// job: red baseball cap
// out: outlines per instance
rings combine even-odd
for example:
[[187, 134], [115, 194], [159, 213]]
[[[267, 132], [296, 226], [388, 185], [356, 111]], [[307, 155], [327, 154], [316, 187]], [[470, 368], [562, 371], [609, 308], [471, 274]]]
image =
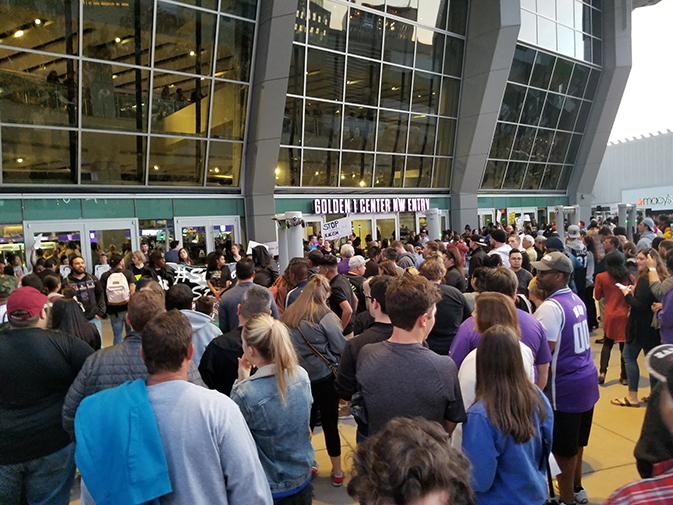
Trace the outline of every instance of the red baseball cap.
[[48, 300], [46, 296], [33, 287], [26, 286], [14, 290], [7, 301], [7, 311], [8, 319], [18, 321], [25, 321], [31, 319], [40, 314], [43, 309], [48, 305]]

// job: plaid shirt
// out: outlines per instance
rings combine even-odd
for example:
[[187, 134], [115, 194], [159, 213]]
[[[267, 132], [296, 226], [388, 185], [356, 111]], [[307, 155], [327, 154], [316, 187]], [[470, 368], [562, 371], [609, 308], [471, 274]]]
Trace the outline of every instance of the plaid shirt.
[[673, 459], [665, 462], [654, 465], [653, 472], [656, 476], [651, 478], [639, 481], [626, 485], [614, 492], [610, 498], [605, 502], [605, 505], [660, 505], [673, 503]]

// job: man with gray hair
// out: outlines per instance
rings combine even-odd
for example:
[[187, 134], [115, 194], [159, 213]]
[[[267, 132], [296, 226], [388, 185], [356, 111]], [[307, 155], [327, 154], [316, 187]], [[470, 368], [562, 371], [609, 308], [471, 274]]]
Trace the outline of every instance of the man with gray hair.
[[340, 254], [341, 260], [338, 266], [338, 274], [345, 274], [349, 269], [349, 261], [355, 254], [353, 245], [348, 244], [344, 244], [340, 250]]
[[231, 331], [214, 339], [208, 344], [199, 364], [199, 371], [203, 380], [208, 387], [229, 396], [234, 382], [238, 377], [238, 361], [243, 355], [241, 336], [243, 326], [249, 319], [258, 314], [271, 314], [271, 308], [274, 297], [268, 289], [258, 285], [254, 285], [245, 291], [237, 309], [238, 321], [238, 327]]

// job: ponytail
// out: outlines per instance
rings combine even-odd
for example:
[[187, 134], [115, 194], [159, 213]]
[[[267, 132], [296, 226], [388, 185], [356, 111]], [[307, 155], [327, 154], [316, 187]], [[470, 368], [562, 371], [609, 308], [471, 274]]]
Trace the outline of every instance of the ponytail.
[[298, 359], [287, 328], [284, 324], [266, 314], [258, 314], [249, 319], [243, 328], [242, 337], [249, 347], [254, 347], [265, 360], [275, 364], [275, 378], [283, 404], [286, 405], [286, 395], [287, 383], [286, 372], [290, 377], [294, 374], [298, 365]]

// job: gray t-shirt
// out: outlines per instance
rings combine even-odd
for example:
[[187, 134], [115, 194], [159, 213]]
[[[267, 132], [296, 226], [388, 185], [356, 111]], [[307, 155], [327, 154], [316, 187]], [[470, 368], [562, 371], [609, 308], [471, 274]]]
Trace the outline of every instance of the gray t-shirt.
[[150, 404], [154, 413], [169, 469], [169, 475], [173, 492], [160, 498], [161, 505], [205, 505], [218, 504], [227, 505], [272, 504], [270, 489], [258, 456], [256, 445], [238, 406], [228, 397], [214, 390], [209, 390], [181, 380], [174, 380], [147, 387]]
[[387, 422], [395, 417], [419, 417], [438, 422], [444, 426], [446, 420], [457, 423], [466, 421], [466, 417], [457, 375], [456, 365], [449, 356], [441, 356], [419, 344], [401, 344], [386, 341], [365, 346], [360, 353], [357, 364], [356, 377], [358, 389], [363, 395], [368, 419], [369, 437], [382, 429]]

